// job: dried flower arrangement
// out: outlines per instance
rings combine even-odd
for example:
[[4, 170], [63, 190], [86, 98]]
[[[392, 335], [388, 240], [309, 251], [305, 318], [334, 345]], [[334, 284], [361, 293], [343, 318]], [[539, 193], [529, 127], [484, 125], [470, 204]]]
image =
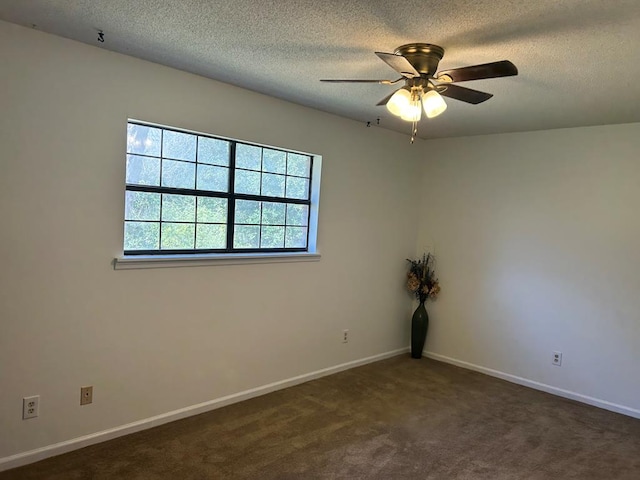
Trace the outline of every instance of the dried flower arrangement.
[[407, 287], [408, 291], [415, 295], [420, 302], [424, 302], [429, 298], [435, 299], [440, 291], [439, 281], [435, 276], [433, 265], [434, 261], [434, 256], [429, 253], [424, 253], [421, 259], [416, 260], [406, 259], [411, 264], [407, 276]]

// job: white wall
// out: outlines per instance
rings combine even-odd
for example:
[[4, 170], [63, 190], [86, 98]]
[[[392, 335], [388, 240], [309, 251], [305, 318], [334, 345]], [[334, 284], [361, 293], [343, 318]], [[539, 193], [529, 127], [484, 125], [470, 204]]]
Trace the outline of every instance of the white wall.
[[[0, 211], [1, 225], [0, 328], [0, 459], [306, 373], [408, 346], [410, 303], [403, 289], [404, 259], [415, 250], [418, 148], [410, 146], [406, 137], [161, 66], [0, 21]], [[110, 262], [122, 252], [126, 121], [128, 117], [323, 155], [318, 248], [323, 257], [319, 262], [114, 271]], [[41, 395], [40, 417], [32, 420], [21, 420], [22, 396]], [[94, 404], [79, 407], [81, 385], [94, 385]], [[342, 329], [350, 328], [350, 343], [341, 343]]]
[[[434, 247], [442, 286], [442, 296], [428, 307], [432, 318], [426, 349], [435, 354], [615, 404], [627, 413], [640, 417], [640, 293], [640, 124], [620, 125], [437, 140], [428, 142], [429, 154], [423, 165], [421, 226], [417, 248]], [[551, 366], [552, 351], [564, 352], [562, 367]]]

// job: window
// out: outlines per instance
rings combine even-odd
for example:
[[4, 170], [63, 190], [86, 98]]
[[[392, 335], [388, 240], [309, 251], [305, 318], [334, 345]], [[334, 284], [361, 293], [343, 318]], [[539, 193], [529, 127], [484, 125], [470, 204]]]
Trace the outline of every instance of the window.
[[318, 192], [312, 177], [315, 156], [131, 121], [127, 130], [126, 175], [126, 191], [124, 225], [124, 255], [277, 252], [308, 252], [315, 241], [311, 236], [315, 234], [312, 217]]

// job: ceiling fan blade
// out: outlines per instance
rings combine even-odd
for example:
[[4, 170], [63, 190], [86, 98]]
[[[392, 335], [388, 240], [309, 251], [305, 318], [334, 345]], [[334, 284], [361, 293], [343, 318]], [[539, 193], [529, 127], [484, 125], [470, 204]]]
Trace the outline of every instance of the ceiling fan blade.
[[448, 81], [445, 76], [450, 78], [452, 82], [459, 82], [500, 77], [513, 76], [518, 74], [517, 67], [511, 62], [507, 60], [484, 64], [442, 71], [437, 73], [437, 78]]
[[362, 79], [321, 79], [320, 82], [335, 83], [375, 83], [380, 84], [389, 85], [396, 82], [389, 80], [384, 80]]
[[445, 91], [439, 91], [440, 95], [472, 104], [478, 104], [490, 99], [493, 95], [488, 93], [479, 91], [456, 85], [448, 84]]
[[390, 99], [397, 91], [398, 90], [396, 90], [384, 98], [379, 102], [375, 105], [378, 106], [383, 106], [387, 104]]
[[399, 73], [404, 77], [409, 78], [419, 77], [420, 73], [412, 66], [406, 58], [400, 55], [393, 54], [380, 52], [375, 52], [377, 56]]

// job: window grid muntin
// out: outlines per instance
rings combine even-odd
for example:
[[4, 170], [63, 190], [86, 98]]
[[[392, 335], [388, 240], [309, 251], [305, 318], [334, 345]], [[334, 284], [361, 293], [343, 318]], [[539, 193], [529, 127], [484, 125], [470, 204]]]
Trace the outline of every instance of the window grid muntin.
[[[162, 222], [162, 196], [160, 203], [160, 221], [144, 221], [148, 223], [158, 223], [159, 238], [157, 250], [124, 250], [127, 255], [140, 255], [228, 253], [308, 252], [310, 227], [313, 156], [289, 151], [273, 147], [268, 147], [197, 133], [192, 133], [169, 127], [162, 127], [129, 120], [128, 125], [136, 125], [160, 130], [160, 156], [126, 151], [126, 155], [133, 155], [157, 159], [160, 165], [159, 186], [134, 184], [126, 184], [126, 191], [140, 191], [153, 193], [182, 195], [200, 197], [227, 198], [227, 224], [214, 222], [198, 222], [197, 210], [198, 206], [197, 197], [195, 203], [195, 222]], [[262, 226], [282, 226], [285, 230], [284, 246], [286, 243], [286, 227], [306, 228], [305, 247], [264, 248], [235, 248], [233, 244], [235, 225], [245, 225], [235, 223], [235, 203], [236, 199], [289, 204], [307, 204], [307, 226], [287, 225], [288, 208], [285, 208], [285, 225], [259, 224], [249, 224], [258, 227], [259, 233], [258, 245], [262, 245]], [[194, 161], [171, 158], [165, 159], [178, 162], [195, 164], [194, 189], [174, 187], [162, 187], [162, 172], [164, 156], [164, 135], [166, 130], [195, 136], [196, 140]], [[194, 225], [193, 249], [162, 249], [162, 223], [182, 223]], [[224, 192], [197, 189], [198, 164], [227, 168], [228, 191]], [[229, 161], [227, 166], [216, 163], [199, 162], [199, 146], [200, 138], [208, 138], [229, 143]], [[197, 249], [197, 228], [198, 224], [207, 225], [226, 225], [226, 249]], [[244, 170], [260, 173], [260, 195], [235, 193], [235, 170]], [[236, 168], [236, 147], [240, 144], [260, 148], [260, 171], [247, 168]], [[262, 177], [264, 173], [285, 177], [285, 197], [262, 196]], [[285, 153], [285, 173], [264, 171], [264, 149]], [[306, 179], [308, 186], [305, 199], [286, 198], [287, 177]], [[289, 154], [308, 157], [308, 176], [293, 175], [288, 173]], [[143, 221], [125, 219], [125, 222], [139, 222]], [[260, 214], [262, 223], [262, 207]]]

